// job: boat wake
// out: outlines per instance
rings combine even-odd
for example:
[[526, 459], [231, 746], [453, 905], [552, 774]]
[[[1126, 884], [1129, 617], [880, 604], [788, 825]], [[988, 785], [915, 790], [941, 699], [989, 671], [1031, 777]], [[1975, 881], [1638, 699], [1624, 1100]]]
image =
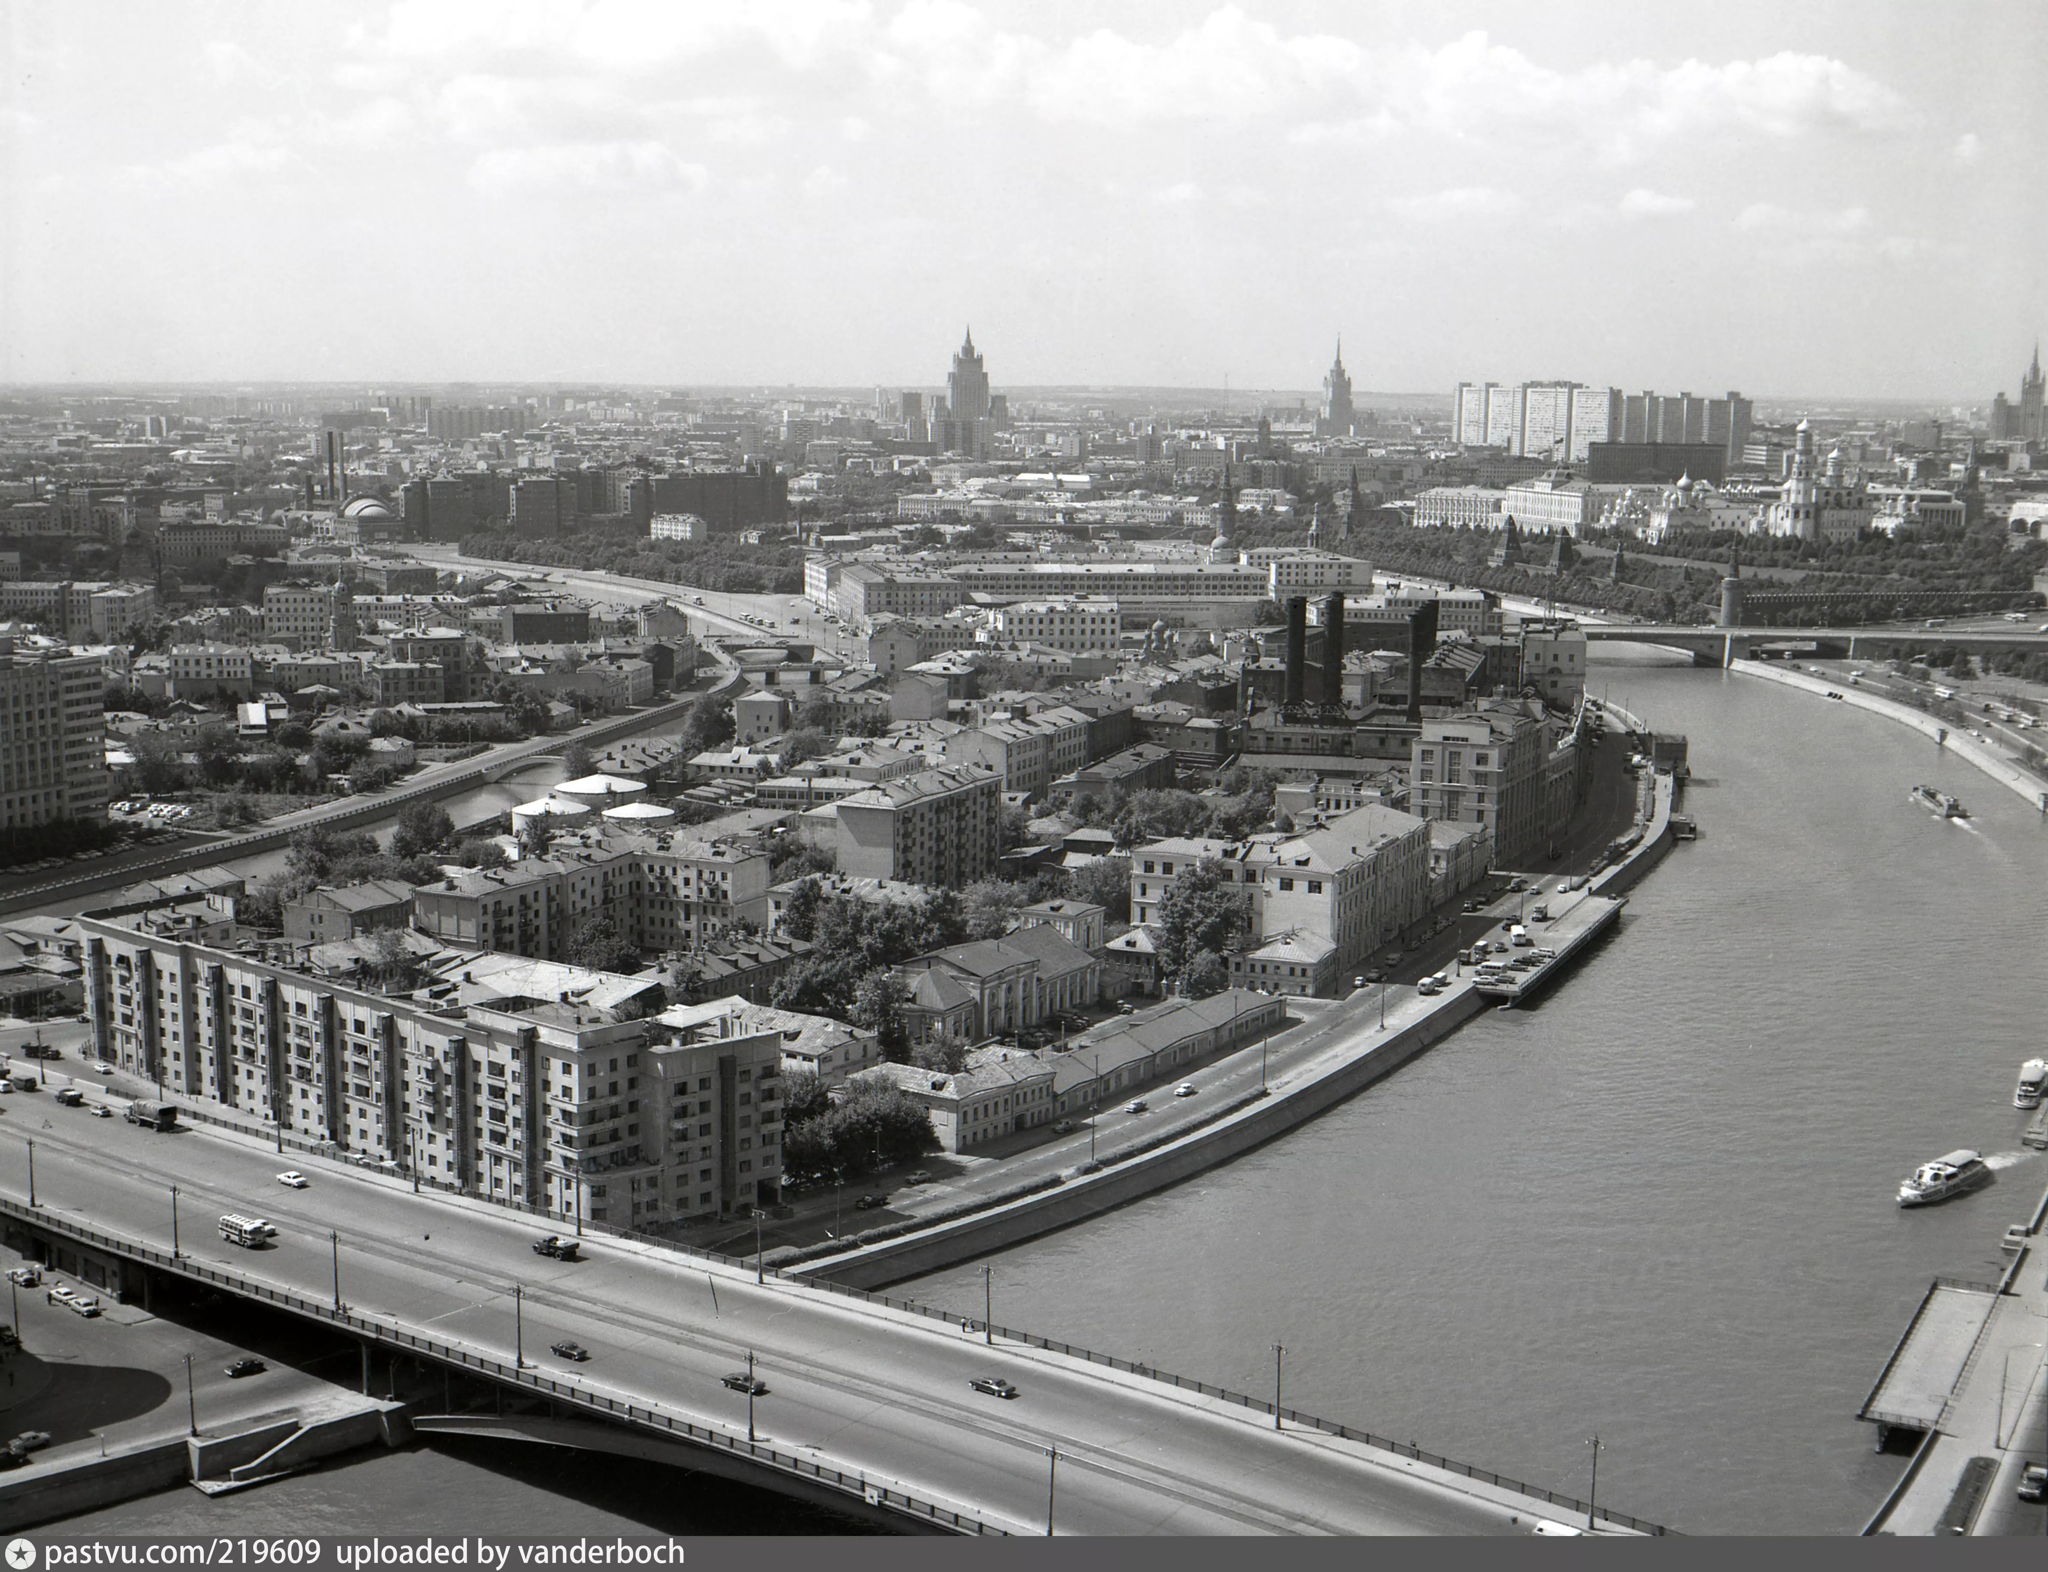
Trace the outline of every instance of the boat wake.
[[2032, 1151], [2018, 1150], [1999, 1153], [1986, 1157], [1984, 1161], [1987, 1167], [1995, 1171], [2004, 1170], [2036, 1156]]

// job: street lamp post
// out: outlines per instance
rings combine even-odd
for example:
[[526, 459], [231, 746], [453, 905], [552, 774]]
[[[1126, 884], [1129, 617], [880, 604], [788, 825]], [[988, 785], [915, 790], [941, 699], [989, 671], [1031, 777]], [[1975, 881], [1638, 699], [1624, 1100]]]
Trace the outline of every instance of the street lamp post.
[[1274, 1427], [1277, 1432], [1282, 1429], [1281, 1411], [1282, 1379], [1285, 1349], [1283, 1345], [1277, 1343], [1273, 1345], [1276, 1358], [1275, 1371]]
[[333, 1289], [332, 1293], [333, 1307], [336, 1313], [340, 1313], [342, 1309], [342, 1300], [340, 1291], [339, 1276], [338, 1231], [330, 1229], [330, 1237]]
[[1379, 1008], [1380, 1016], [1378, 1030], [1382, 1031], [1386, 1030], [1386, 1001], [1388, 985], [1382, 981], [1379, 991]]
[[35, 1177], [35, 1142], [32, 1137], [26, 1140], [28, 1172], [28, 1203], [32, 1210], [38, 1207]]
[[754, 1207], [753, 1216], [756, 1223], [756, 1269], [757, 1285], [764, 1283], [763, 1242], [762, 1230], [764, 1213], [760, 1207]]
[[1048, 1447], [1048, 1502], [1046, 1536], [1054, 1538], [1055, 1530], [1056, 1473], [1059, 1456], [1056, 1448]]
[[174, 1183], [170, 1188], [172, 1230], [173, 1228], [173, 1260], [181, 1258], [178, 1203], [179, 1187]]
[[10, 1278], [10, 1290], [12, 1309], [13, 1328], [17, 1347], [20, 1343], [19, 1303], [18, 1294], [19, 1285]]
[[515, 1310], [515, 1369], [523, 1370], [527, 1364], [523, 1356], [523, 1285], [515, 1284], [514, 1288]]
[[196, 1399], [194, 1385], [192, 1355], [187, 1352], [184, 1356], [188, 1393], [188, 1434], [195, 1437], [199, 1434], [196, 1421]]
[[1596, 1432], [1590, 1439], [1588, 1443], [1592, 1450], [1591, 1480], [1589, 1490], [1587, 1532], [1594, 1532], [1597, 1509], [1597, 1479], [1598, 1459], [1602, 1444]]
[[756, 1383], [754, 1379], [756, 1356], [753, 1350], [749, 1349], [747, 1353], [747, 1416], [748, 1440], [750, 1444], [755, 1443], [757, 1439], [755, 1424], [755, 1409]]
[[992, 1267], [985, 1264], [980, 1269], [984, 1279], [984, 1328], [986, 1345], [992, 1347]]

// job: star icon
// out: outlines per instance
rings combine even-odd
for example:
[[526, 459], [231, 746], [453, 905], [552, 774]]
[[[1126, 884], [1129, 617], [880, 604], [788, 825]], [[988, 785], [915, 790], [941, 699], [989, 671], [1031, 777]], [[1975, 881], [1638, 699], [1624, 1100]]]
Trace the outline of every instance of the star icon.
[[37, 1560], [37, 1551], [33, 1543], [25, 1538], [17, 1537], [9, 1542], [6, 1548], [5, 1557], [8, 1567], [17, 1572], [25, 1572], [34, 1566]]

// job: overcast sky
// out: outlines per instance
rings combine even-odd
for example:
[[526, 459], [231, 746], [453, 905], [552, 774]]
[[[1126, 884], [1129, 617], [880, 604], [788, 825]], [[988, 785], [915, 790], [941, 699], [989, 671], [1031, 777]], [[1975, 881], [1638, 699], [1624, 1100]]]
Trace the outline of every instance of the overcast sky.
[[2016, 382], [2048, 315], [2048, 6], [2029, 0], [1401, 3], [970, 3], [966, 0], [400, 0], [386, 4], [0, 0], [0, 379], [488, 380], [933, 385], [969, 321], [996, 386], [1077, 383], [1312, 388], [1339, 332], [1359, 389], [1444, 392], [1458, 379], [1561, 377], [1661, 390], [1986, 399]]

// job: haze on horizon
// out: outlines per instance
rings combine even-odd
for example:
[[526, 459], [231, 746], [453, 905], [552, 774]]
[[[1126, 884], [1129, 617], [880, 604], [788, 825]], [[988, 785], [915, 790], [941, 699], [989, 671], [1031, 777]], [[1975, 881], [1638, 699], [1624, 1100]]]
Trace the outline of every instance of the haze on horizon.
[[1737, 0], [1713, 12], [1602, 0], [1422, 7], [1374, 3], [1053, 3], [1024, 8], [950, 0], [504, 0], [289, 6], [210, 0], [137, 7], [101, 0], [16, 0], [0, 14], [11, 70], [0, 93], [0, 164], [13, 197], [0, 236], [0, 381], [585, 382], [754, 386], [933, 386], [970, 321], [996, 386], [1313, 388], [1339, 332], [1359, 389], [1446, 393], [1455, 380], [1565, 377], [1632, 388], [1984, 401], [2016, 380], [2048, 315], [2048, 214], [2030, 196], [2048, 129], [2039, 83], [2048, 11], [2029, 0], [1776, 4]]

